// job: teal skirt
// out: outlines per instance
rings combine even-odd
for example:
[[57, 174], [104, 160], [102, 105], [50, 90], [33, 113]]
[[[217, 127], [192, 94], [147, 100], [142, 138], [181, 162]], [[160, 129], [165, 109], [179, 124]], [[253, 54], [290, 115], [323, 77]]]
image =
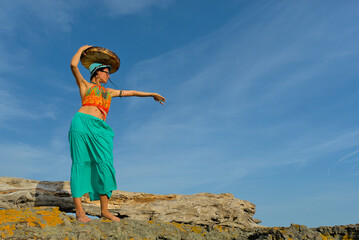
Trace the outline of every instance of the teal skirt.
[[71, 181], [70, 181], [72, 197], [77, 198], [81, 197], [86, 193], [88, 193], [91, 201], [100, 199], [99, 195], [107, 195], [109, 199], [112, 195], [112, 191], [117, 189], [115, 174], [115, 170], [113, 166], [113, 139], [114, 135], [113, 131], [106, 122], [94, 116], [78, 112], [73, 117], [68, 136], [72, 161], [71, 174]]

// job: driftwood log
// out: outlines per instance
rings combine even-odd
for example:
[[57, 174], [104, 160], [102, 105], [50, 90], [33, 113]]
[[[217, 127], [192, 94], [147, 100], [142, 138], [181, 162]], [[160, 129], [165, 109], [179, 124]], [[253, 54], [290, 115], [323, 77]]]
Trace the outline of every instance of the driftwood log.
[[[160, 195], [144, 193], [127, 192], [115, 190], [113, 193], [109, 203], [109, 208], [112, 213], [118, 217], [127, 219], [148, 221], [153, 220], [159, 220], [165, 222], [171, 222], [210, 226], [215, 225], [234, 227], [259, 227], [260, 221], [254, 218], [255, 210], [255, 205], [247, 201], [235, 198], [232, 194], [226, 193], [221, 194], [201, 193], [190, 195], [180, 195], [176, 194], [164, 195]], [[38, 181], [19, 178], [7, 177], [0, 177], [0, 208], [6, 209], [28, 207], [51, 206], [58, 206], [62, 212], [74, 212], [74, 207], [71, 195], [70, 184], [66, 181]], [[87, 214], [94, 216], [100, 216], [100, 205], [99, 201], [90, 201], [86, 194], [83, 198], [83, 205]]]

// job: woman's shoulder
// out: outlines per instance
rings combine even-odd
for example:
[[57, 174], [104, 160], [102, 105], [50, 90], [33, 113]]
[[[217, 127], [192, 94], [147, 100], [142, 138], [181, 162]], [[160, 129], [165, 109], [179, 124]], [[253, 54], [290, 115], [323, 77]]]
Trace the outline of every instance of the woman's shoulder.
[[114, 92], [114, 89], [110, 88], [105, 88], [106, 91], [110, 93]]
[[120, 95], [123, 90], [119, 90], [110, 88], [106, 88], [106, 91], [110, 93], [111, 95], [111, 97], [120, 97]]
[[92, 86], [93, 84], [85, 80], [81, 82], [83, 83], [79, 85], [80, 93], [81, 97], [83, 97], [86, 93]]

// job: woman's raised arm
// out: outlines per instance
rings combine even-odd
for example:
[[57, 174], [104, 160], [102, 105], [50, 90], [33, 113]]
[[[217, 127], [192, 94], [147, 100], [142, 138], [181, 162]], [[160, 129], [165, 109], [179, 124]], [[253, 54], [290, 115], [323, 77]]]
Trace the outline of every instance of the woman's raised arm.
[[71, 70], [76, 80], [76, 82], [80, 89], [80, 92], [82, 87], [86, 86], [86, 83], [88, 83], [83, 77], [78, 68], [78, 66], [82, 52], [88, 48], [92, 46], [89, 45], [85, 45], [81, 47], [80, 47], [73, 57], [71, 61]]

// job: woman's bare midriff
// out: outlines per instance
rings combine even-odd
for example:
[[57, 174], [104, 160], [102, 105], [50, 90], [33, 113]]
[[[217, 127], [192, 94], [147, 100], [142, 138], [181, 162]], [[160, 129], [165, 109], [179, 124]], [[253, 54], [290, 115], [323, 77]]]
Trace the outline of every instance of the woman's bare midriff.
[[91, 115], [98, 118], [102, 120], [104, 120], [100, 110], [97, 107], [93, 106], [83, 106], [79, 109], [78, 113], [79, 112]]

